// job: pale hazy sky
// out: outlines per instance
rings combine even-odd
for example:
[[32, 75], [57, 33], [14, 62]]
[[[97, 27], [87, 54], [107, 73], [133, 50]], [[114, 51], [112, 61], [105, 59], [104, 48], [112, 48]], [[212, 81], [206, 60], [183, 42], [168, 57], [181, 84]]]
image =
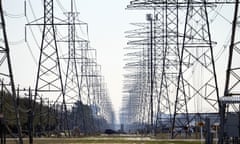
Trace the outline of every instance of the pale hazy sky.
[[[130, 22], [140, 22], [144, 20], [145, 16], [138, 12], [125, 10], [125, 9], [130, 0], [75, 0], [79, 15], [80, 20], [88, 23], [90, 45], [97, 50], [97, 58], [98, 62], [102, 67], [102, 74], [104, 75], [108, 90], [113, 103], [113, 105], [116, 111], [120, 109], [122, 98], [122, 86], [123, 62], [123, 48], [127, 46], [124, 32], [131, 29]], [[6, 17], [8, 33], [14, 73], [15, 83], [23, 88], [34, 87], [35, 83], [37, 67], [36, 66], [29, 50], [24, 42], [25, 33], [24, 35], [26, 19], [24, 16], [24, 0], [4, 0], [4, 8], [7, 12]], [[29, 2], [34, 10], [36, 18], [43, 17], [43, 10], [42, 1], [33, 1], [27, 0], [27, 14], [30, 20], [30, 21], [34, 20]], [[60, 2], [65, 10], [70, 10], [70, 0], [54, 0], [56, 8], [55, 13], [57, 17], [63, 16], [62, 14], [61, 7], [57, 4]], [[32, 47], [31, 51], [38, 62], [39, 52], [37, 47]], [[27, 38], [31, 37], [31, 33], [28, 31]], [[41, 40], [39, 36], [39, 42]]]
[[[76, 0], [77, 8], [80, 13], [80, 20], [88, 23], [89, 29], [89, 35], [90, 45], [97, 50], [97, 55], [98, 63], [102, 65], [102, 73], [105, 78], [109, 92], [111, 98], [115, 109], [119, 110], [122, 99], [122, 94], [123, 66], [124, 66], [123, 57], [124, 53], [123, 48], [126, 47], [127, 40], [124, 33], [125, 31], [134, 29], [129, 23], [134, 22], [141, 22], [145, 20], [145, 16], [143, 11], [124, 10], [125, 9], [130, 0]], [[33, 87], [36, 77], [36, 65], [33, 60], [29, 51], [24, 42], [24, 25], [26, 22], [24, 15], [24, 0], [4, 0], [4, 6], [8, 13], [13, 15], [7, 18], [9, 40], [10, 42], [14, 73], [16, 84], [19, 84], [23, 87]], [[213, 40], [219, 42], [215, 49], [216, 56], [221, 51], [225, 41], [229, 34], [231, 28], [230, 23], [220, 16], [217, 17], [213, 24], [214, 26], [212, 31], [216, 31], [213, 35]], [[226, 50], [221, 56], [217, 63], [218, 74], [223, 76], [219, 78], [220, 81], [224, 81], [225, 71], [225, 67], [227, 59]], [[40, 1], [32, 0], [31, 2], [37, 17], [41, 17], [43, 8]], [[61, 14], [62, 12], [57, 5], [57, 1], [60, 1], [63, 5], [64, 9], [69, 9], [70, 5], [68, 4], [71, 0], [54, 0], [57, 7], [56, 15]], [[222, 8], [221, 11], [222, 15], [231, 21], [232, 15], [229, 8]], [[32, 48], [33, 53], [37, 61], [39, 55], [37, 51]], [[27, 9], [28, 13], [32, 12], [29, 7]], [[221, 90], [220, 94], [224, 93]]]

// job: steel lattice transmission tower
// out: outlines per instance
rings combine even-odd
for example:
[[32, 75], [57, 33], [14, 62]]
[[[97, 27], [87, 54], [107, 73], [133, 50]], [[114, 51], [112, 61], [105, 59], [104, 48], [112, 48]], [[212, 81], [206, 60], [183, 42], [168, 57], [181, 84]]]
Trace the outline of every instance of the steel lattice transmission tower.
[[[5, 92], [10, 94], [12, 97], [13, 102], [14, 106], [14, 109], [16, 117], [16, 124], [18, 132], [19, 142], [19, 144], [23, 144], [22, 135], [22, 131], [19, 114], [19, 111], [17, 107], [17, 103], [15, 87], [14, 83], [13, 72], [11, 64], [10, 51], [8, 43], [6, 28], [5, 20], [4, 18], [3, 5], [2, 0], [0, 2], [0, 17], [1, 15], [0, 22], [0, 45], [0, 82], [3, 86]], [[2, 113], [1, 115], [3, 116]]]
[[[135, 23], [132, 25], [137, 26], [137, 29], [125, 32], [128, 34], [127, 37], [132, 39], [128, 43], [129, 47], [127, 47], [128, 53], [125, 55], [128, 62], [124, 67], [128, 72], [124, 76], [126, 80], [124, 82], [124, 90], [125, 94], [123, 100], [122, 122], [126, 124], [128, 129], [138, 129], [142, 128], [148, 124], [151, 124], [151, 126], [147, 128], [148, 130], [152, 130], [153, 126], [153, 105], [152, 105], [154, 98], [154, 90], [153, 92], [154, 84], [154, 79], [153, 81], [154, 74], [152, 73], [154, 70], [154, 64], [152, 63], [154, 59], [154, 54], [150, 53], [154, 51], [153, 40], [153, 32], [150, 32], [151, 26], [153, 30], [153, 25], [154, 21], [149, 14], [147, 17], [149, 21], [146, 23]], [[130, 126], [134, 123], [138, 123], [138, 125]], [[149, 49], [149, 43], [152, 46]]]
[[[208, 9], [215, 9], [216, 6], [221, 5], [226, 5], [238, 3], [239, 2], [223, 0], [218, 1], [212, 0], [172, 0], [168, 1], [160, 0], [133, 0], [128, 7], [130, 9], [154, 9], [160, 22], [156, 21], [154, 40], [157, 48], [163, 51], [156, 54], [162, 61], [157, 60], [157, 64], [162, 66], [161, 72], [156, 74], [160, 74], [161, 79], [156, 79], [158, 83], [157, 87], [160, 87], [158, 98], [158, 107], [156, 125], [161, 121], [161, 113], [164, 112], [163, 108], [168, 109], [164, 103], [164, 98], [168, 99], [169, 86], [175, 87], [176, 91], [170, 93], [176, 95], [173, 108], [174, 112], [172, 125], [172, 137], [176, 136], [173, 131], [177, 127], [182, 127], [187, 128], [191, 121], [202, 122], [202, 117], [197, 113], [210, 112], [217, 112], [219, 107], [219, 95], [217, 81], [213, 48], [216, 43], [212, 41], [211, 36], [208, 14]], [[234, 68], [228, 70], [228, 76], [231, 82], [227, 82], [225, 94], [227, 96], [226, 91], [230, 92], [228, 95], [237, 95], [232, 92], [237, 90], [239, 85], [238, 69], [234, 67]], [[184, 20], [180, 19], [183, 15], [187, 18]], [[239, 49], [235, 48], [236, 54]], [[177, 78], [177, 82], [173, 81]], [[171, 108], [171, 104], [170, 104], [169, 108]]]
[[[161, 65], [160, 71], [158, 73], [160, 76], [158, 88], [159, 87], [158, 99], [157, 106], [158, 104], [156, 123], [156, 128], [161, 129], [162, 125], [162, 122], [167, 120], [169, 125], [172, 120], [173, 107], [174, 103], [172, 96], [177, 93], [175, 92], [177, 85], [177, 76], [179, 69], [180, 47], [182, 38], [182, 34], [180, 34], [179, 25], [180, 22], [179, 17], [180, 10], [176, 0], [171, 0], [173, 1], [168, 1], [158, 6], [155, 10], [156, 15], [158, 19], [155, 27], [157, 32], [156, 37], [156, 46], [160, 57], [157, 63], [159, 65]], [[164, 118], [163, 114], [169, 114], [169, 117]]]
[[56, 33], [54, 21], [53, 4], [53, 0], [44, 0], [44, 19], [42, 36], [41, 49], [37, 74], [36, 89], [35, 87], [36, 93], [35, 91], [36, 95], [39, 95], [39, 93], [43, 93], [54, 92], [60, 94], [55, 96], [62, 96], [63, 92], [62, 76], [61, 75], [59, 59], [58, 50], [56, 40]]
[[[171, 115], [173, 113], [174, 99], [173, 95], [176, 95], [177, 77], [179, 69], [180, 49], [181, 42], [183, 33], [182, 35], [179, 29], [180, 18], [179, 20], [180, 6], [176, 0], [166, 1], [143, 1], [139, 0], [137, 1], [132, 1], [128, 7], [130, 9], [149, 9], [153, 10], [153, 27], [152, 31], [153, 35], [153, 39], [154, 51], [152, 52], [154, 56], [153, 64], [154, 66], [154, 73], [153, 71], [154, 79], [154, 95], [155, 99], [152, 105], [157, 108], [154, 111], [154, 115], [157, 117], [154, 119], [155, 129], [157, 133], [163, 125], [162, 122], [166, 123], [166, 119], [169, 126], [172, 120]], [[186, 5], [182, 5], [181, 8], [186, 8]], [[165, 114], [168, 114], [167, 119]]]
[[73, 12], [73, 10], [71, 7], [71, 12], [69, 12], [67, 13], [68, 21], [68, 41], [67, 39], [68, 45], [68, 53], [67, 58], [63, 58], [66, 59], [67, 59], [67, 68], [65, 81], [64, 88], [66, 96], [66, 97], [70, 98], [66, 101], [70, 102], [75, 100], [81, 99], [79, 93], [80, 95], [79, 76], [78, 62], [77, 64], [78, 58], [76, 50], [76, 41], [80, 41], [78, 40], [76, 40], [76, 19], [77, 13]]
[[[33, 25], [39, 26], [43, 26], [42, 30], [42, 34], [40, 52], [39, 61], [38, 65], [37, 76], [35, 88], [35, 102], [37, 101], [37, 97], [48, 98], [53, 101], [55, 106], [60, 105], [61, 107], [61, 111], [65, 111], [66, 113], [66, 106], [64, 90], [61, 71], [60, 64], [58, 49], [56, 38], [56, 26], [54, 14], [54, 4], [53, 0], [45, 0], [43, 1], [44, 7], [44, 16], [26, 25], [32, 26]], [[64, 124], [60, 123], [60, 129], [62, 129]], [[63, 122], [67, 122], [67, 120], [63, 120], [60, 121]], [[65, 119], [68, 117], [64, 116]]]
[[[73, 2], [71, 2], [71, 11], [66, 13], [67, 15], [67, 22], [65, 23], [60, 24], [63, 25], [67, 25], [68, 29], [68, 33], [67, 40], [63, 40], [63, 42], [67, 42], [68, 44], [68, 52], [67, 56], [63, 58], [63, 59], [67, 61], [67, 62], [64, 87], [65, 98], [67, 102], [67, 105], [74, 105], [74, 103], [79, 102], [82, 104], [85, 97], [85, 102], [89, 104], [87, 101], [90, 101], [90, 92], [93, 88], [92, 86], [91, 88], [90, 80], [92, 76], [90, 73], [93, 73], [93, 69], [89, 69], [95, 67], [96, 67], [96, 62], [89, 61], [93, 59], [95, 59], [90, 57], [89, 53], [94, 52], [92, 53], [96, 53], [95, 49], [93, 49], [89, 48], [89, 41], [79, 36], [77, 32], [77, 26], [81, 26], [85, 25], [87, 29], [88, 26], [87, 23], [81, 22], [78, 18], [78, 13], [73, 11]], [[83, 109], [84, 108], [81, 108], [81, 112], [79, 115], [81, 118], [81, 123], [78, 123], [78, 125], [82, 125], [84, 131], [89, 130], [89, 127], [94, 125], [90, 121], [90, 119], [87, 119], [86, 114]], [[89, 126], [85, 125], [89, 123]]]
[[[66, 69], [65, 80], [64, 85], [64, 89], [65, 99], [67, 103], [64, 104], [66, 104], [65, 109], [65, 116], [67, 117], [66, 110], [67, 112], [66, 107], [70, 108], [66, 105], [74, 105], [75, 102], [80, 101], [81, 101], [79, 79], [79, 73], [78, 64], [77, 62], [79, 59], [76, 48], [77, 42], [79, 42], [79, 40], [77, 40], [76, 25], [81, 25], [77, 22], [76, 21], [78, 13], [73, 11], [73, 1], [71, 1], [71, 11], [66, 13], [67, 17], [67, 22], [62, 23], [61, 25], [66, 25], [68, 29], [67, 31], [68, 35], [67, 36], [67, 40], [61, 40], [68, 43], [67, 48], [68, 48], [66, 57], [63, 57], [64, 61], [65, 59], [67, 64]], [[67, 124], [67, 128], [69, 126], [70, 122], [71, 121], [65, 121], [68, 118], [64, 118], [63, 120], [64, 120], [64, 124]], [[84, 116], [82, 115], [81, 115], [82, 117]]]
[[[195, 113], [201, 112], [204, 110], [210, 112], [218, 112], [219, 97], [217, 81], [213, 51], [213, 47], [214, 43], [211, 38], [209, 23], [207, 7], [210, 6], [204, 1], [189, 1], [187, 3], [187, 9], [185, 22], [183, 39], [183, 43], [180, 56], [180, 65], [176, 98], [174, 110], [174, 114], [172, 128], [173, 131], [175, 127], [182, 126], [188, 126], [190, 121], [188, 114], [190, 110]], [[180, 117], [176, 116], [181, 113]], [[174, 134], [172, 130], [172, 138]], [[195, 105], [195, 108], [190, 105]]]

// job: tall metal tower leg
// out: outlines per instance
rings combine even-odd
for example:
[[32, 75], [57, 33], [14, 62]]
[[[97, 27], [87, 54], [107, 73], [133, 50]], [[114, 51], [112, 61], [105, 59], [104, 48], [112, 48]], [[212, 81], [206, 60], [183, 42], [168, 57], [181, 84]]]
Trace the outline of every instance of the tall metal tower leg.
[[[67, 64], [66, 77], [64, 85], [64, 91], [66, 98], [67, 102], [73, 105], [76, 101], [78, 98], [80, 102], [81, 101], [80, 90], [80, 86], [78, 68], [77, 59], [79, 59], [77, 55], [76, 46], [76, 25], [75, 20], [77, 16], [77, 13], [73, 12], [73, 8], [71, 8], [71, 12], [69, 12], [67, 13], [68, 19], [68, 41], [67, 39], [68, 45], [68, 55], [66, 59], [67, 59]], [[67, 124], [67, 126], [69, 130], [69, 126]], [[64, 110], [67, 111], [67, 110], [68, 109]], [[70, 135], [70, 132], [69, 133]]]
[[[224, 144], [229, 139], [229, 135], [227, 130], [225, 128], [226, 122], [228, 119], [228, 113], [234, 112], [235, 114], [239, 115], [239, 109], [232, 110], [234, 106], [235, 107], [239, 107], [239, 101], [237, 101], [238, 97], [240, 94], [239, 90], [240, 86], [240, 74], [239, 69], [240, 71], [240, 66], [238, 61], [240, 57], [240, 53], [239, 52], [240, 48], [239, 44], [240, 40], [238, 34], [239, 36], [240, 31], [239, 26], [239, 0], [236, 0], [235, 5], [235, 9], [232, 26], [232, 31], [231, 40], [229, 48], [229, 55], [227, 68], [226, 79], [224, 94], [224, 97], [228, 98], [232, 101], [221, 101], [220, 110], [220, 132], [218, 144]], [[231, 111], [232, 112], [227, 112], [227, 106]], [[233, 100], [230, 99], [233, 97], [237, 95], [237, 98], [233, 98]], [[238, 127], [238, 134], [240, 130], [239, 126], [235, 126]], [[240, 136], [238, 136], [237, 139], [238, 141]]]
[[2, 40], [0, 46], [0, 60], [1, 58], [0, 65], [0, 78], [5, 88], [4, 92], [5, 91], [11, 94], [14, 105], [14, 107], [16, 118], [16, 124], [18, 131], [19, 144], [23, 144], [22, 135], [22, 131], [19, 114], [19, 111], [17, 107], [16, 96], [16, 94], [14, 82], [12, 69], [10, 57], [10, 51], [8, 43], [6, 28], [3, 10], [2, 4], [2, 0], [0, 2], [0, 10], [1, 22], [0, 20], [1, 27], [0, 36]]
[[[213, 54], [213, 43], [211, 39], [207, 9], [206, 1], [199, 2], [199, 4], [197, 4], [192, 1], [188, 1], [186, 17], [185, 25], [183, 42], [183, 46], [181, 52], [179, 78], [176, 99], [174, 112], [174, 116], [172, 130], [177, 126], [183, 124], [183, 126], [189, 126], [188, 109], [191, 108], [192, 112], [195, 113], [202, 112], [204, 108], [204, 110], [210, 112], [218, 112], [219, 102], [219, 97], [215, 66]], [[178, 112], [179, 113], [185, 114], [185, 122], [182, 123], [177, 117]], [[196, 107], [190, 106], [195, 104], [195, 102]], [[191, 78], [188, 77], [191, 76]]]
[[54, 22], [54, 5], [53, 0], [44, 0], [44, 11], [43, 24], [38, 21], [43, 19], [39, 19], [28, 24], [29, 26], [34, 25], [43, 26], [42, 36], [41, 43], [40, 53], [38, 66], [36, 83], [35, 88], [34, 103], [33, 108], [35, 108], [35, 104], [37, 100], [39, 101], [40, 96], [44, 99], [49, 99], [54, 101], [55, 100], [54, 104], [55, 104], [59, 103], [63, 105], [65, 110], [66, 110], [66, 105], [65, 96], [63, 88], [62, 76], [61, 72], [60, 63], [57, 44], [56, 39], [56, 25]]
[[[63, 89], [62, 78], [59, 59], [58, 50], [56, 40], [56, 32], [54, 23], [53, 4], [53, 0], [44, 0], [44, 20], [42, 36], [41, 49], [40, 53], [38, 69], [37, 74], [36, 89], [35, 87], [36, 93], [35, 97], [39, 93], [43, 93], [53, 92], [60, 93], [61, 96], [63, 93]], [[54, 95], [57, 96], [59, 95]]]
[[[180, 56], [179, 50], [180, 52], [180, 43], [179, 20], [179, 7], [178, 3], [174, 1], [175, 3], [172, 4], [164, 3], [161, 8], [154, 10], [157, 11], [157, 15], [158, 21], [155, 29], [157, 30], [156, 34], [161, 35], [159, 36], [155, 36], [157, 37], [156, 44], [157, 50], [161, 51], [157, 53], [161, 55], [160, 61], [159, 59], [157, 63], [160, 71], [156, 74], [160, 75], [159, 85], [158, 102], [157, 118], [157, 122], [158, 122], [161, 122], [163, 117], [162, 117], [161, 113], [169, 114], [168, 122], [171, 123], [172, 121], [172, 107], [174, 104], [174, 102], [170, 100], [174, 98], [170, 96], [172, 95], [176, 95], [176, 92], [171, 92], [171, 89], [176, 89], [177, 83], [177, 76], [179, 69], [178, 63], [179, 63]], [[156, 126], [159, 126], [158, 125], [156, 122]]]

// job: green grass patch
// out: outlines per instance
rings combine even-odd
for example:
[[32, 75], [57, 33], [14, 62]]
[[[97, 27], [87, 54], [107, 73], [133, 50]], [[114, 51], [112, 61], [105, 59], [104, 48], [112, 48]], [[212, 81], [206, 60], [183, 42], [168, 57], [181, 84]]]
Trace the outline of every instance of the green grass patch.
[[[34, 139], [34, 144], [199, 144], [202, 142], [196, 141], [184, 141], [166, 140], [140, 140], [142, 139], [133, 140], [134, 138], [130, 140], [122, 138], [97, 138], [93, 137], [95, 138], [79, 138], [75, 139], [67, 138], [59, 138], [47, 139], [49, 138], [43, 139], [45, 138], [39, 139]], [[16, 141], [10, 140], [9, 141], [8, 139], [7, 144], [16, 144]], [[24, 144], [28, 144], [29, 143], [27, 139], [24, 139]]]

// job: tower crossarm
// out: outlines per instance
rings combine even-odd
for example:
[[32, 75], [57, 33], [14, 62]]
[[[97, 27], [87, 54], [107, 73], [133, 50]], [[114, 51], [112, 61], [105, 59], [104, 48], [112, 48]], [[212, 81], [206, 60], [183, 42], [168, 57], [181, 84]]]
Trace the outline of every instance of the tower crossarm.
[[[132, 0], [128, 6], [127, 5], [127, 9], [152, 9], [158, 7], [165, 7], [165, 5], [168, 5], [168, 7], [175, 7], [176, 5], [177, 4], [179, 8], [183, 7], [186, 8], [187, 6], [187, 1], [185, 0]], [[234, 0], [195, 0], [191, 2], [193, 6], [198, 6], [206, 1], [206, 5], [207, 7], [211, 7], [224, 4], [234, 4], [237, 2]]]

